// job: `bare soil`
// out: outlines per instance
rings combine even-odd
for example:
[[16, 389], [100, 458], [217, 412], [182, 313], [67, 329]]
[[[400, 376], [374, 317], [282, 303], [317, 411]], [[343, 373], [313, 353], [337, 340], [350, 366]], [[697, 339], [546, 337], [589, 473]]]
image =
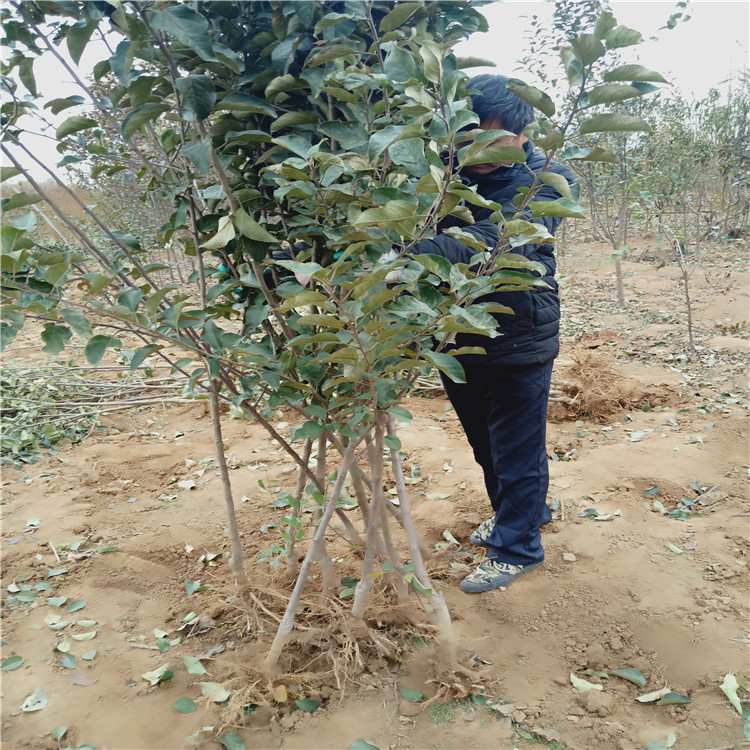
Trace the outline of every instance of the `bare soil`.
[[[750, 686], [748, 604], [748, 357], [749, 353], [747, 248], [737, 243], [713, 250], [691, 278], [698, 356], [687, 358], [684, 299], [675, 265], [660, 265], [654, 240], [631, 241], [631, 262], [624, 262], [628, 307], [618, 309], [605, 247], [591, 244], [563, 252], [560, 265], [564, 305], [564, 346], [555, 371], [557, 398], [551, 406], [548, 437], [554, 522], [544, 529], [545, 565], [504, 590], [466, 596], [457, 585], [482, 552], [468, 543], [470, 531], [489, 514], [482, 479], [453, 411], [440, 391], [407, 402], [415, 420], [400, 431], [419, 528], [429, 546], [440, 548], [431, 566], [452, 613], [462, 652], [475, 654], [476, 689], [489, 699], [431, 700], [441, 685], [434, 681], [437, 654], [428, 629], [376, 596], [366, 618], [370, 627], [397, 646], [391, 654], [354, 650], [342, 604], [321, 602], [312, 581], [301, 622], [306, 623], [285, 659], [285, 677], [264, 677], [257, 669], [291, 586], [282, 571], [257, 557], [279, 538], [274, 494], [258, 486], [293, 488], [294, 464], [258, 426], [242, 420], [226, 420], [225, 436], [252, 592], [269, 611], [247, 611], [231, 581], [223, 504], [206, 409], [202, 404], [136, 409], [107, 418], [85, 441], [17, 470], [6, 467], [2, 475], [3, 611], [2, 660], [20, 654], [24, 664], [2, 674], [3, 747], [14, 750], [80, 747], [168, 750], [179, 748], [276, 748], [347, 748], [359, 738], [379, 748], [514, 748], [539, 744], [583, 750], [630, 750], [675, 733], [679, 750], [745, 746], [742, 722], [719, 688], [725, 673], [736, 673], [744, 700]], [[667, 686], [691, 701], [683, 705], [640, 704], [635, 697]], [[200, 682], [219, 683], [232, 693], [228, 708], [201, 696]], [[19, 708], [40, 685], [48, 695], [47, 707], [31, 712]], [[643, 688], [608, 673], [615, 668], [637, 668], [647, 680]], [[40, 585], [34, 602], [13, 602], [13, 584]], [[342, 577], [351, 574], [353, 552], [342, 543], [335, 548]], [[153, 687], [142, 675], [168, 664], [174, 677]], [[191, 676], [182, 661], [185, 656], [202, 656], [207, 675]], [[33, 354], [29, 337], [19, 336], [7, 359]], [[604, 688], [581, 693], [571, 685], [571, 672]], [[173, 705], [182, 696], [195, 700], [197, 710], [182, 715]], [[305, 697], [322, 702], [314, 714], [293, 708]], [[425, 701], [404, 703], [398, 688], [419, 690]], [[669, 515], [675, 509], [699, 513], [683, 520]], [[50, 614], [72, 624], [55, 631]], [[55, 648], [67, 642], [76, 664]], [[194, 479], [195, 489], [179, 488], [177, 481]], [[49, 733], [67, 726], [60, 744]], [[327, 627], [314, 612], [332, 613]], [[77, 600], [86, 600], [82, 610], [66, 611]], [[74, 638], [96, 630], [91, 641]], [[202, 588], [188, 594], [187, 581]]]

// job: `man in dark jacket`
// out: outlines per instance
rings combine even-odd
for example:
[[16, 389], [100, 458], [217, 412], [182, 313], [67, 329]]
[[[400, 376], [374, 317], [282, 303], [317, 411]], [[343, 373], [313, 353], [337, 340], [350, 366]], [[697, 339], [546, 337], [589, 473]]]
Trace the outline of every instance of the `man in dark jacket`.
[[[529, 244], [512, 250], [544, 265], [546, 287], [525, 291], [497, 292], [484, 299], [510, 306], [514, 315], [497, 313], [499, 337], [493, 338], [470, 334], [458, 334], [457, 346], [482, 346], [487, 354], [460, 355], [466, 376], [465, 385], [443, 378], [444, 385], [484, 474], [485, 484], [495, 514], [471, 533], [471, 543], [488, 547], [488, 558], [461, 582], [461, 589], [472, 594], [504, 586], [543, 563], [540, 526], [552, 519], [546, 500], [549, 478], [545, 440], [547, 407], [553, 361], [559, 351], [559, 300], [554, 276], [555, 262], [552, 244]], [[502, 205], [504, 211], [516, 212], [513, 200], [520, 188], [530, 186], [547, 160], [521, 132], [534, 119], [532, 108], [506, 88], [507, 77], [483, 74], [472, 79], [469, 87], [482, 93], [471, 98], [483, 130], [506, 130], [515, 135], [502, 136], [492, 145], [521, 147], [526, 152], [526, 163], [478, 164], [462, 171], [481, 196]], [[445, 257], [454, 263], [467, 263], [476, 252], [445, 232], [430, 240], [423, 240], [410, 250], [410, 254], [430, 253]], [[475, 223], [462, 228], [484, 241], [491, 251], [498, 241], [497, 225], [489, 220], [490, 210], [472, 207]], [[533, 201], [554, 201], [562, 196], [552, 187], [544, 184], [533, 196]], [[553, 236], [560, 223], [560, 218], [536, 218]], [[573, 183], [572, 172], [553, 162], [546, 168]], [[531, 218], [528, 209], [523, 218]]]

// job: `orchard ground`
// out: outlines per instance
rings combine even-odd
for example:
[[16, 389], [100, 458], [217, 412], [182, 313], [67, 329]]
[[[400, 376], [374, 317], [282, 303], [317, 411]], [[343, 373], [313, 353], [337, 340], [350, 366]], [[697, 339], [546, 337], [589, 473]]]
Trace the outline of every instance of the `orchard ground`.
[[[679, 271], [654, 238], [631, 240], [625, 275], [628, 306], [617, 308], [613, 274], [604, 245], [569, 241], [559, 252], [564, 311], [564, 344], [555, 372], [559, 392], [575, 403], [551, 405], [548, 440], [554, 522], [544, 529], [545, 565], [506, 589], [479, 595], [463, 595], [457, 584], [482, 553], [467, 542], [471, 530], [489, 514], [481, 477], [454, 413], [439, 389], [407, 401], [415, 420], [400, 431], [418, 527], [430, 546], [441, 548], [430, 565], [451, 610], [462, 651], [476, 654], [477, 679], [487, 696], [463, 701], [430, 701], [438, 686], [429, 680], [434, 653], [428, 630], [405, 627], [392, 637], [411, 643], [398, 659], [375, 658], [334, 671], [338, 633], [290, 646], [310, 654], [305, 677], [254, 685], [255, 693], [277, 696], [275, 705], [252, 707], [235, 701], [248, 687], [243, 668], [261, 658], [269, 640], [236, 598], [227, 562], [228, 539], [206, 405], [183, 404], [116, 413], [80, 445], [60, 445], [57, 456], [3, 472], [3, 660], [21, 655], [23, 664], [2, 673], [3, 745], [14, 750], [69, 747], [162, 749], [185, 748], [347, 748], [360, 738], [379, 748], [513, 748], [539, 743], [582, 750], [628, 750], [676, 735], [675, 749], [743, 747], [743, 723], [719, 688], [726, 673], [736, 673], [742, 699], [749, 697], [748, 564], [748, 359], [750, 351], [747, 243], [717, 241], [690, 279], [698, 356], [686, 359], [687, 327]], [[257, 559], [278, 538], [274, 494], [259, 487], [293, 489], [295, 470], [291, 461], [257, 425], [234, 418], [225, 422], [226, 444], [249, 574], [262, 603], [290, 591], [282, 570]], [[42, 361], [31, 332], [14, 339], [5, 363]], [[666, 687], [691, 701], [682, 705], [639, 703], [636, 697]], [[200, 682], [218, 683], [232, 693], [231, 710], [202, 695]], [[41, 685], [48, 703], [38, 711], [21, 711], [21, 704]], [[174, 676], [153, 686], [142, 675], [169, 664]], [[646, 681], [642, 687], [610, 673], [625, 668], [640, 670]], [[184, 658], [201, 656], [206, 675], [188, 674]], [[603, 687], [580, 693], [571, 683], [571, 673]], [[197, 709], [181, 714], [173, 705], [180, 698], [191, 698]], [[17, 601], [18, 586], [36, 592], [34, 602]], [[422, 693], [418, 703], [402, 700], [401, 687]], [[280, 414], [276, 425], [288, 434], [292, 416]], [[341, 544], [342, 578], [352, 552]], [[368, 611], [369, 624], [378, 629], [378, 612]], [[49, 732], [67, 726], [60, 744]], [[71, 625], [54, 630], [55, 616]], [[74, 637], [96, 631], [89, 641]]]

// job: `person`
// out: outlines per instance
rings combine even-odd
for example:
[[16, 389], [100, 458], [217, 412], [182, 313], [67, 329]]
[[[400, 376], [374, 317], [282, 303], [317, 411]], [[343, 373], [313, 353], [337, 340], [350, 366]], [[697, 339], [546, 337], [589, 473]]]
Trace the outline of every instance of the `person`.
[[[443, 384], [481, 468], [494, 515], [482, 523], [470, 536], [470, 542], [487, 547], [487, 558], [461, 582], [462, 591], [476, 593], [503, 587], [542, 564], [544, 557], [539, 526], [552, 520], [546, 501], [549, 479], [545, 439], [547, 408], [553, 361], [559, 351], [559, 304], [553, 247], [550, 243], [514, 247], [512, 251], [543, 264], [546, 287], [523, 291], [499, 291], [481, 299], [509, 306], [515, 314], [495, 313], [500, 336], [491, 338], [477, 334], [457, 334], [456, 346], [482, 346], [487, 354], [458, 355], [466, 376], [466, 383], [457, 383], [443, 376]], [[522, 132], [534, 119], [532, 107], [507, 88], [508, 78], [498, 75], [479, 75], [469, 82], [473, 108], [483, 130], [505, 130], [511, 133], [493, 141], [493, 145], [518, 146], [527, 154], [525, 163], [486, 163], [464, 168], [461, 173], [480, 195], [503, 206], [503, 211], [517, 211], [513, 200], [520, 188], [530, 186], [547, 161]], [[441, 231], [432, 239], [420, 240], [408, 254], [432, 253], [456, 262], [467, 263], [476, 252], [447, 233]], [[461, 227], [484, 241], [491, 250], [498, 241], [497, 224], [489, 220], [489, 209], [471, 207], [475, 223]], [[533, 196], [533, 201], [553, 201], [562, 197], [551, 185], [543, 185]], [[547, 169], [573, 183], [573, 174], [565, 167], [552, 161]], [[531, 219], [544, 225], [553, 236], [562, 219], [545, 217]]]

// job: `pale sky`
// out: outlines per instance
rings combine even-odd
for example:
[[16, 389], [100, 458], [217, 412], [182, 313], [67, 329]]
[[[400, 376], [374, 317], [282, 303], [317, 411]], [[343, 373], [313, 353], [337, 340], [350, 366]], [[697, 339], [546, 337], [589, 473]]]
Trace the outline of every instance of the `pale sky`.
[[[728, 76], [750, 65], [750, 2], [746, 0], [696, 0], [689, 4], [688, 12], [692, 19], [671, 30], [659, 30], [677, 9], [675, 3], [662, 0], [614, 0], [609, 4], [618, 22], [639, 31], [646, 41], [634, 47], [621, 50], [629, 62], [637, 62], [660, 73], [673, 84], [673, 88], [687, 98], [702, 98]], [[470, 68], [471, 75], [487, 72], [494, 72], [523, 77], [523, 71], [518, 68], [517, 61], [525, 56], [526, 34], [532, 14], [551, 19], [554, 8], [552, 3], [541, 0], [507, 0], [480, 8], [490, 27], [489, 32], [473, 34], [470, 39], [456, 47], [456, 54], [463, 56], [475, 56], [494, 61], [497, 68]], [[650, 41], [651, 36], [659, 36], [658, 41]]]
[[[746, 0], [698, 0], [690, 3], [688, 11], [693, 18], [671, 30], [658, 30], [676, 9], [675, 3], [662, 0], [614, 0], [610, 6], [619, 23], [637, 29], [647, 41], [635, 47], [624, 50], [628, 62], [636, 62], [658, 71], [673, 84], [673, 89], [687, 98], [701, 98], [727, 78], [750, 65], [750, 2]], [[553, 4], [542, 0], [506, 0], [480, 8], [489, 21], [490, 32], [473, 34], [471, 39], [457, 46], [456, 53], [461, 56], [474, 56], [492, 60], [498, 65], [494, 68], [471, 68], [469, 73], [497, 72], [524, 77], [516, 62], [524, 56], [530, 16], [551, 17]], [[58, 72], [50, 55], [49, 63], [44, 59], [34, 65], [38, 86], [49, 95], [67, 96], [78, 92], [64, 71]], [[26, 142], [49, 165], [56, 165], [62, 157], [55, 149], [53, 141], [42, 137], [29, 136]], [[87, 50], [82, 60], [81, 71], [87, 72], [99, 56], [99, 51]], [[57, 124], [77, 112], [74, 107], [48, 119]], [[47, 175], [36, 167], [32, 173], [38, 179], [46, 179]], [[658, 42], [648, 39], [658, 34]]]

